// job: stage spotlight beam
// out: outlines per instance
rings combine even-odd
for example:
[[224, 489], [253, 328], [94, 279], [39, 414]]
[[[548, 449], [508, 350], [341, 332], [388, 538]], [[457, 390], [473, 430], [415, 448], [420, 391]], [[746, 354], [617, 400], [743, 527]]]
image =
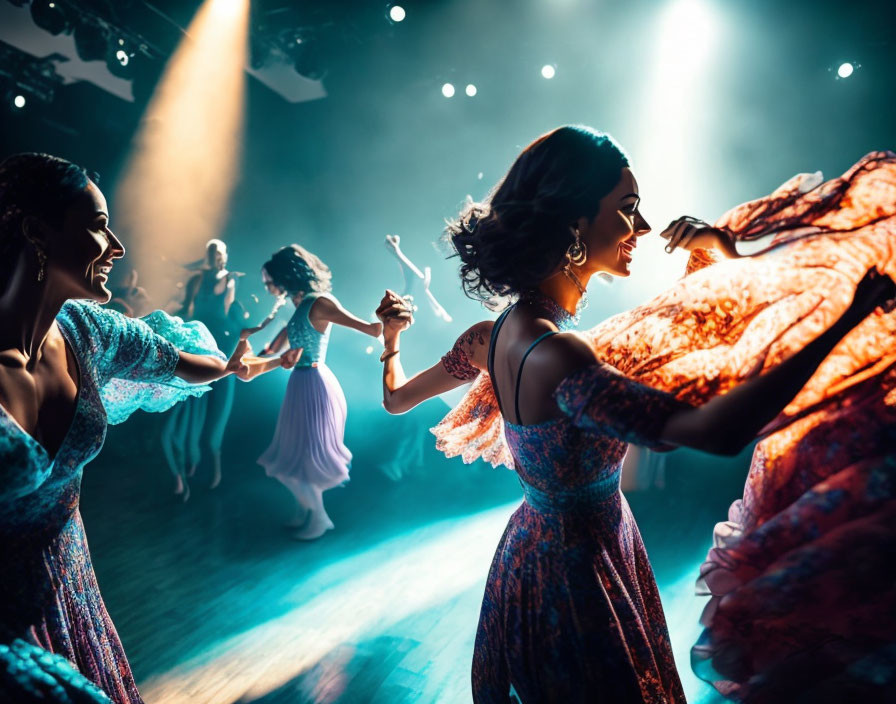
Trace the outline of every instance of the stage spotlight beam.
[[229, 203], [241, 163], [248, 42], [249, 0], [205, 0], [168, 64], [151, 99], [114, 199], [118, 227], [128, 240], [131, 263], [140, 273], [141, 281], [161, 299], [174, 294], [176, 282], [184, 273], [175, 263], [193, 260], [208, 240], [220, 236], [228, 218]]

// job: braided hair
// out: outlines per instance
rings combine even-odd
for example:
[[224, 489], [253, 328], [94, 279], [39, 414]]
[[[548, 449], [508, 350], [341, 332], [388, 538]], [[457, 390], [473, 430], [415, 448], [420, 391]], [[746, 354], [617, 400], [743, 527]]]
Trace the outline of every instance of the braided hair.
[[279, 249], [263, 266], [275, 285], [285, 290], [292, 297], [300, 293], [308, 293], [315, 292], [324, 293], [332, 290], [332, 275], [330, 270], [318, 257], [299, 245], [293, 244]]
[[623, 169], [630, 164], [627, 156], [611, 136], [584, 126], [562, 126], [538, 138], [523, 150], [504, 177], [483, 202], [468, 202], [458, 217], [446, 226], [446, 237], [461, 261], [460, 272], [463, 288], [468, 297], [484, 301], [516, 296], [535, 287], [560, 267], [567, 249], [575, 241], [570, 227], [580, 216], [592, 220], [597, 214], [600, 202], [618, 183]]
[[55, 227], [61, 227], [66, 211], [85, 190], [91, 178], [83, 168], [61, 158], [41, 153], [22, 153], [7, 158], [0, 163], [0, 288], [8, 280], [17, 261], [27, 242], [24, 236], [23, 223], [27, 217], [36, 217]]

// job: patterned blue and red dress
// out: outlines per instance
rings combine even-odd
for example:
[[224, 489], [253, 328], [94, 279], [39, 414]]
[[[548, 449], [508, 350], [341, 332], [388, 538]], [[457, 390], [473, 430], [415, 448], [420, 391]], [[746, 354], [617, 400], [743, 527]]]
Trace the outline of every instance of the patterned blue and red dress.
[[[896, 701], [896, 409], [896, 311], [876, 311], [840, 341], [793, 401], [763, 430], [742, 496], [716, 530], [714, 544], [700, 572], [699, 591], [710, 598], [700, 621], [706, 629], [692, 652], [692, 668], [728, 698], [750, 704]], [[477, 458], [517, 468], [523, 481], [551, 495], [608, 476], [614, 437], [648, 445], [655, 437], [646, 419], [660, 416], [672, 397], [696, 406], [779, 364], [832, 325], [851, 303], [856, 286], [871, 265], [896, 278], [896, 153], [872, 152], [839, 177], [823, 183], [819, 174], [799, 174], [769, 195], [734, 208], [717, 222], [739, 240], [774, 238], [771, 247], [745, 258], [720, 261], [703, 251], [692, 256], [687, 277], [643, 305], [608, 319], [583, 335], [603, 365], [562, 383], [556, 397], [572, 419], [521, 428], [503, 423], [489, 375], [481, 373], [459, 405], [434, 429], [440, 450], [469, 462]], [[506, 682], [535, 682], [564, 663], [575, 674], [578, 656], [553, 658], [552, 652], [571, 653], [550, 631], [556, 602], [567, 638], [578, 630], [576, 592], [568, 586], [564, 543], [572, 533], [564, 520], [554, 519], [550, 540], [541, 540], [547, 519], [531, 505], [528, 500], [514, 516], [492, 570], [483, 616], [486, 627], [477, 650], [476, 681], [484, 701], [507, 701]], [[629, 648], [631, 663], [643, 663], [639, 621], [622, 608], [611, 613], [624, 624], [614, 642]], [[606, 599], [584, 599], [591, 610], [615, 601], [609, 560], [594, 568], [595, 581], [606, 588]], [[593, 510], [581, 532], [627, 536], [626, 520], [602, 528], [605, 513]], [[621, 603], [654, 605], [637, 613], [659, 613], [659, 602], [642, 585], [654, 586], [647, 577]], [[634, 584], [624, 556], [644, 557], [639, 545], [612, 564], [622, 582]], [[614, 399], [599, 388], [619, 370], [627, 379], [609, 385], [620, 394]], [[644, 691], [653, 686], [652, 667], [636, 668]]]
[[82, 469], [101, 449], [109, 422], [121, 422], [137, 409], [163, 411], [181, 399], [203, 393], [209, 387], [191, 386], [174, 377], [180, 349], [196, 353], [218, 353], [213, 340], [202, 324], [186, 323], [158, 311], [138, 321], [91, 303], [68, 301], [55, 320], [78, 365], [79, 389], [72, 425], [54, 458], [0, 406], [0, 637], [0, 648], [4, 653], [21, 650], [25, 642], [67, 658], [77, 670], [106, 693], [117, 704], [139, 704], [141, 700], [116, 630], [105, 608], [95, 576], [79, 510]]
[[[474, 701], [478, 703], [539, 702], [651, 702], [677, 704], [685, 701], [675, 665], [657, 587], [637, 525], [619, 488], [621, 465], [629, 440], [652, 447], [667, 415], [684, 405], [672, 396], [632, 382], [602, 363], [568, 377], [556, 390], [557, 403], [567, 416], [533, 425], [502, 424], [507, 444], [526, 499], [511, 517], [492, 561], [482, 604], [472, 669]], [[475, 372], [470, 365], [465, 371], [459, 345], [444, 360], [450, 373], [469, 379]], [[569, 316], [554, 305], [559, 328], [569, 325]], [[493, 341], [503, 319], [494, 324]]]

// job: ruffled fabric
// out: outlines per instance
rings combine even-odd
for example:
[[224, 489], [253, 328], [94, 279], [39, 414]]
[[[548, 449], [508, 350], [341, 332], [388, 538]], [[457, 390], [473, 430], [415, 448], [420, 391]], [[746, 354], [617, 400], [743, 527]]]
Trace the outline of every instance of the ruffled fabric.
[[451, 410], [431, 431], [436, 437], [436, 448], [450, 458], [459, 456], [467, 465], [481, 458], [495, 467], [502, 465], [509, 469], [515, 469], [514, 461], [505, 437], [502, 418], [489, 374], [483, 371], [473, 383], [458, 405]]
[[136, 411], [164, 412], [181, 400], [201, 395], [209, 390], [210, 386], [190, 384], [174, 376], [179, 357], [179, 351], [216, 356], [220, 359], [225, 359], [207, 328], [199, 321], [185, 322], [162, 311], [155, 311], [140, 319], [134, 319], [92, 303], [73, 301], [64, 306], [59, 318], [63, 325], [76, 329], [80, 333], [69, 337], [83, 347], [86, 358], [90, 360], [98, 381], [102, 400], [110, 424], [120, 424]]
[[[191, 384], [173, 375], [177, 363], [176, 358], [170, 368], [170, 376], [163, 380], [149, 382], [136, 378], [113, 378], [100, 390], [110, 425], [123, 422], [138, 409], [148, 412], [164, 412], [179, 402], [192, 397], [198, 397], [210, 390], [210, 386]], [[139, 319], [155, 334], [161, 337], [177, 350], [195, 354], [215, 356], [225, 361], [226, 357], [218, 348], [216, 341], [204, 324], [199, 321], [184, 322], [180, 317], [173, 317], [159, 310]]]
[[[709, 264], [715, 259], [698, 254], [692, 260], [693, 273], [646, 304], [609, 319], [584, 334], [598, 359], [641, 384], [674, 394], [680, 400], [697, 406], [784, 360], [830, 326], [850, 304], [855, 286], [871, 265], [896, 277], [896, 154], [877, 151], [865, 157], [841, 177], [811, 189], [818, 175], [799, 174], [769, 196], [737, 207], [717, 221], [741, 239], [755, 239], [777, 233], [775, 246], [755, 256]], [[768, 432], [784, 427], [828, 403], [836, 403], [855, 386], [868, 379], [885, 379], [896, 361], [896, 314], [872, 315], [850, 333], [828, 357], [804, 389], [769, 427]], [[434, 430], [439, 450], [470, 463], [478, 458], [512, 468], [491, 383], [486, 374], [481, 374], [460, 404]], [[784, 440], [773, 449], [777, 453], [783, 452], [790, 443]]]
[[111, 700], [95, 685], [75, 670], [67, 659], [19, 639], [15, 639], [9, 644], [0, 644], [0, 701], [22, 704], [34, 703], [55, 704], [111, 704]]
[[[798, 395], [768, 427], [756, 449], [743, 496], [716, 531], [714, 546], [700, 572], [699, 590], [711, 597], [701, 620], [706, 629], [692, 654], [693, 669], [729, 698], [754, 704], [793, 702], [896, 701], [896, 574], [894, 568], [896, 501], [893, 484], [896, 449], [896, 312], [870, 316], [839, 343]], [[721, 261], [703, 251], [692, 256], [687, 277], [645, 305], [609, 319], [586, 334], [598, 359], [645, 386], [671, 393], [680, 401], [697, 405], [776, 365], [827, 329], [851, 303], [855, 287], [871, 265], [896, 278], [896, 153], [877, 152], [867, 155], [841, 177], [818, 185], [818, 175], [799, 175], [767, 197], [736, 207], [717, 222], [743, 241], [773, 236], [773, 244], [757, 256]], [[461, 404], [435, 429], [440, 449], [470, 461], [478, 457], [505, 459], [506, 447], [490, 381], [482, 374]], [[605, 413], [598, 417], [605, 432], [614, 420]], [[587, 408], [587, 394], [579, 396], [575, 408]]]

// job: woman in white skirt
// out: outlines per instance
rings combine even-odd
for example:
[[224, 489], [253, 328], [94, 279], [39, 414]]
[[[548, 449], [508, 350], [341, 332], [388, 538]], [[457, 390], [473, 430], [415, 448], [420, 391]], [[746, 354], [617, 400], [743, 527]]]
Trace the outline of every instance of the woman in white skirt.
[[286, 346], [303, 350], [289, 381], [272, 442], [258, 461], [268, 474], [285, 485], [296, 499], [296, 515], [287, 525], [296, 529], [295, 539], [314, 540], [334, 527], [323, 505], [322, 492], [348, 481], [352, 455], [343, 442], [347, 411], [345, 396], [337, 379], [325, 362], [331, 324], [343, 325], [377, 338], [382, 334], [382, 323], [364, 321], [345, 310], [331, 293], [331, 271], [319, 258], [299, 245], [294, 244], [278, 250], [262, 268], [263, 281], [272, 295], [289, 297], [297, 308], [289, 322], [263, 350], [262, 354], [276, 354]]

